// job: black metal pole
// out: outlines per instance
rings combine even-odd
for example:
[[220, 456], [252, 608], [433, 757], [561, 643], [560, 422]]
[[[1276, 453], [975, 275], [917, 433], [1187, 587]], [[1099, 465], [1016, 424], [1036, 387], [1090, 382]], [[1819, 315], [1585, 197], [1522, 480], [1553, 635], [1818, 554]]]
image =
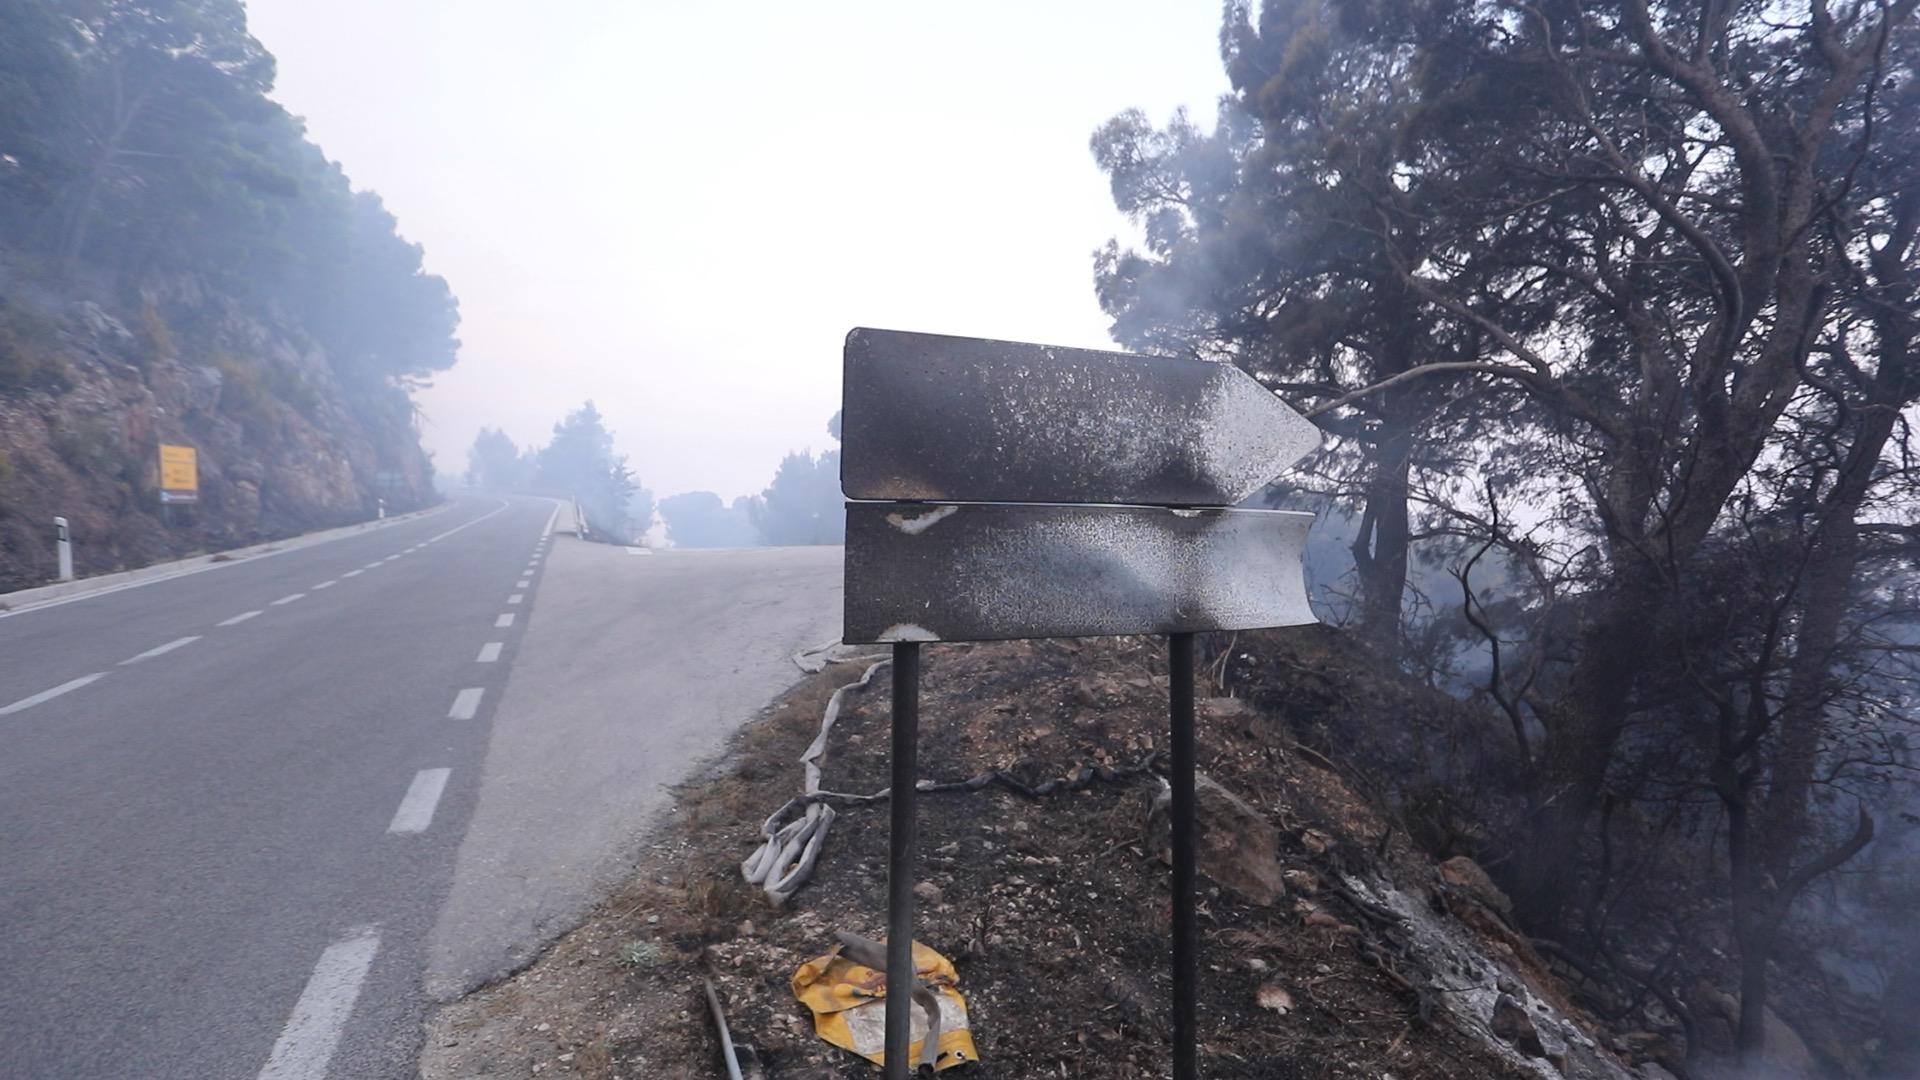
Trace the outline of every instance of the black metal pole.
[[1169, 634], [1169, 688], [1171, 731], [1169, 768], [1171, 791], [1173, 998], [1173, 1080], [1196, 1079], [1196, 1005], [1198, 960], [1195, 919], [1195, 793], [1194, 695], [1195, 637], [1193, 633]]
[[909, 1060], [912, 1003], [909, 991], [914, 979], [912, 952], [914, 912], [914, 875], [917, 841], [916, 809], [918, 700], [920, 644], [908, 642], [893, 644], [892, 681], [890, 815], [888, 883], [887, 994], [885, 999], [884, 1080], [906, 1080], [914, 1071]]

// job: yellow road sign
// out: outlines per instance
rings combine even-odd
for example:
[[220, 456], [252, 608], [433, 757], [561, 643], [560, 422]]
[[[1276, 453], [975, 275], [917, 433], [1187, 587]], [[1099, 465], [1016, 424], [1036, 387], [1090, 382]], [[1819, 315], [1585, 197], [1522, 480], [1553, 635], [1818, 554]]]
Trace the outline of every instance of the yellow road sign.
[[181, 445], [160, 444], [159, 451], [162, 496], [164, 501], [192, 501], [197, 499], [198, 486], [197, 457], [195, 448]]

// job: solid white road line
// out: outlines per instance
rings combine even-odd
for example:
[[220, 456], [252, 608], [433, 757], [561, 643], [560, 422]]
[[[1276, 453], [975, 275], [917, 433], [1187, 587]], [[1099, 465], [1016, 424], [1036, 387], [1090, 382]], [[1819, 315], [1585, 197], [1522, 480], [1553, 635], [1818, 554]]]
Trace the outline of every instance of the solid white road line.
[[515, 605], [521, 603], [524, 594], [518, 593], [513, 593], [507, 599], [508, 605]]
[[450, 768], [423, 769], [417, 773], [394, 816], [388, 830], [390, 834], [423, 832], [428, 828], [450, 775]]
[[311, 586], [311, 590], [316, 591], [323, 590], [331, 587], [337, 583], [337, 580], [328, 580]]
[[226, 627], [236, 625], [262, 614], [261, 610], [256, 609], [231, 617], [216, 624], [218, 627]]
[[342, 575], [343, 578], [353, 578], [365, 572], [363, 568], [349, 571]]
[[524, 589], [530, 587], [530, 579], [523, 579], [516, 582], [516, 587]]
[[141, 653], [121, 662], [122, 666], [128, 665], [144, 660], [160, 656], [201, 639], [199, 635], [193, 635], [180, 638]]
[[507, 628], [512, 626], [515, 616], [511, 613], [503, 613], [496, 618], [495, 628]]
[[558, 517], [560, 509], [560, 504], [556, 503], [548, 521], [542, 532], [542, 537], [544, 538], [551, 535]]
[[465, 720], [473, 719], [479, 708], [484, 692], [484, 688], [467, 688], [459, 691], [451, 707], [448, 715], [450, 719]]
[[461, 525], [430, 538], [428, 542], [433, 542], [443, 539], [488, 519], [504, 511], [509, 508], [509, 502], [499, 499], [500, 505], [495, 509]]
[[370, 926], [351, 930], [348, 936], [324, 950], [259, 1076], [259, 1080], [325, 1080], [329, 1063], [336, 1049], [379, 945], [378, 932]]
[[503, 643], [495, 642], [484, 644], [475, 662], [488, 663], [498, 661], [503, 647]]
[[305, 597], [306, 593], [293, 593], [271, 602], [270, 606], [280, 606], [295, 602]]
[[0, 716], [16, 713], [40, 704], [87, 685], [103, 677], [106, 673], [100, 672], [86, 675], [0, 708]]

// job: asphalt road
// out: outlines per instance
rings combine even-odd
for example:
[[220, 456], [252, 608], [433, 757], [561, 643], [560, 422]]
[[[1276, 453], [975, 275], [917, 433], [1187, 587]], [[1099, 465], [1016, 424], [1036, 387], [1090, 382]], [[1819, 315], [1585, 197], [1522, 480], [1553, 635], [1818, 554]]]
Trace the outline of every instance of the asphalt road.
[[640, 824], [664, 806], [664, 790], [792, 677], [786, 655], [838, 632], [838, 549], [643, 555], [548, 535], [552, 502], [475, 498], [420, 518], [187, 576], [0, 617], [0, 1076], [8, 1079], [411, 1077], [431, 985], [447, 994], [520, 962], [582, 910], [625, 864]]

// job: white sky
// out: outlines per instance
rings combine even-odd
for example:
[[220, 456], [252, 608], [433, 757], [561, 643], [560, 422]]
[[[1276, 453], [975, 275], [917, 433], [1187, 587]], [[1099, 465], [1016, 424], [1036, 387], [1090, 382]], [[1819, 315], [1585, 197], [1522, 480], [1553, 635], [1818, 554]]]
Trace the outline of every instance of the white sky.
[[859, 325], [1110, 348], [1091, 282], [1091, 252], [1126, 227], [1086, 146], [1093, 129], [1116, 112], [1137, 105], [1160, 123], [1180, 104], [1209, 125], [1225, 80], [1216, 51], [1220, 3], [1212, 2], [737, 3], [644, 0], [248, 0], [252, 31], [279, 60], [278, 100], [308, 121], [311, 135], [360, 187], [376, 189], [462, 301], [462, 361], [422, 395], [427, 443], [443, 473], [459, 474], [478, 426], [503, 426], [519, 444], [544, 443], [553, 421], [588, 397], [598, 404], [640, 479], [659, 496], [707, 488], [727, 498], [762, 489], [786, 450], [832, 446], [824, 424], [838, 406], [841, 339]]

